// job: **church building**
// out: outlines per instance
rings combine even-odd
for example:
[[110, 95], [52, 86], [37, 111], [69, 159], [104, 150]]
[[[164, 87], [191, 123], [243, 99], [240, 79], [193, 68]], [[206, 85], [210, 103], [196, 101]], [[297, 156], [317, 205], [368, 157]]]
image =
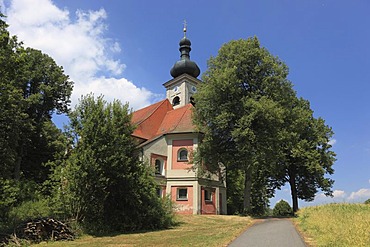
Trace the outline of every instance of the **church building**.
[[142, 153], [143, 159], [152, 166], [155, 171], [155, 178], [161, 188], [158, 191], [159, 196], [169, 195], [175, 206], [176, 212], [180, 214], [226, 214], [226, 184], [215, 175], [204, 177], [200, 177], [195, 169], [192, 169], [193, 165], [190, 160], [200, 141], [203, 134], [198, 132], [192, 122], [192, 110], [195, 106], [192, 96], [196, 93], [198, 84], [202, 83], [198, 78], [200, 70], [196, 63], [190, 60], [191, 42], [186, 36], [186, 28], [184, 28], [184, 36], [179, 42], [181, 56], [180, 60], [176, 62], [170, 72], [173, 78], [163, 84], [166, 91], [166, 99], [133, 112], [132, 121], [135, 124], [136, 128], [133, 134]]

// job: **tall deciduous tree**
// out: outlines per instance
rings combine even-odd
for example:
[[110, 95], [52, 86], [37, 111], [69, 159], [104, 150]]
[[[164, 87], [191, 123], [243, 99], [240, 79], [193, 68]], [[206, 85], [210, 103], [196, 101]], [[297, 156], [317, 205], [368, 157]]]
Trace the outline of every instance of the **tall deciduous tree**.
[[43, 182], [47, 177], [47, 170], [41, 165], [53, 158], [56, 147], [52, 145], [53, 139], [58, 131], [51, 121], [52, 113], [67, 113], [70, 101], [69, 99], [72, 91], [72, 83], [61, 67], [57, 65], [53, 59], [40, 51], [30, 48], [25, 48], [17, 40], [15, 36], [11, 37], [7, 29], [7, 26], [1, 14], [0, 19], [0, 86], [1, 90], [0, 97], [0, 140], [0, 159], [4, 161], [4, 174], [1, 174], [3, 178], [19, 180], [22, 174], [24, 178]]
[[[206, 73], [195, 97], [196, 103], [194, 114], [195, 123], [205, 135], [203, 141], [199, 146], [198, 159], [205, 163], [210, 171], [218, 171], [220, 162], [226, 166], [226, 172], [233, 177], [244, 177], [244, 210], [248, 212], [253, 208], [253, 213], [257, 213], [265, 203], [266, 199], [273, 195], [274, 189], [279, 188], [286, 183], [290, 183], [294, 210], [298, 210], [298, 198], [305, 200], [312, 200], [319, 189], [331, 196], [333, 180], [324, 176], [334, 173], [332, 166], [335, 160], [335, 153], [331, 151], [329, 141], [333, 134], [331, 128], [325, 124], [323, 119], [314, 117], [308, 101], [298, 98], [290, 83], [287, 79], [288, 69], [278, 58], [272, 56], [266, 49], [262, 48], [256, 37], [246, 40], [232, 41], [221, 47], [217, 56], [210, 59]], [[233, 190], [231, 201], [237, 201]], [[230, 189], [236, 188], [233, 184]]]
[[61, 67], [57, 65], [53, 59], [40, 51], [29, 48], [18, 48], [18, 59], [20, 64], [20, 68], [13, 82], [15, 87], [21, 90], [22, 94], [22, 112], [27, 115], [26, 122], [28, 125], [24, 127], [22, 133], [23, 139], [18, 148], [18, 158], [15, 164], [15, 171], [14, 175], [17, 180], [22, 173], [26, 178], [41, 182], [47, 178], [47, 170], [43, 168], [42, 164], [53, 158], [53, 155], [56, 150], [50, 144], [53, 132], [57, 131], [55, 126], [51, 121], [52, 113], [68, 113], [68, 109], [70, 101], [69, 99], [72, 91], [72, 83]]
[[278, 166], [276, 170], [277, 174], [280, 168], [283, 175], [282, 181], [290, 184], [294, 212], [298, 211], [298, 198], [307, 201], [312, 201], [320, 188], [327, 195], [332, 195], [331, 189], [334, 181], [324, 176], [327, 174], [331, 175], [334, 171], [332, 167], [335, 160], [335, 154], [331, 149], [330, 141], [332, 137], [333, 133], [332, 129], [326, 125], [323, 119], [314, 117], [313, 112], [310, 108], [309, 102], [301, 98], [296, 98], [291, 100], [291, 108], [286, 109], [284, 125], [281, 131], [281, 145], [282, 156], [279, 160]]
[[122, 105], [118, 100], [108, 104], [101, 96], [95, 100], [92, 94], [82, 98], [79, 104], [70, 115], [70, 136], [74, 137], [73, 147], [70, 151], [70, 155], [64, 164], [58, 167], [59, 171], [62, 190], [64, 194], [61, 198], [75, 217], [79, 219], [88, 229], [94, 231], [152, 229], [169, 226], [171, 222], [171, 210], [162, 206], [162, 201], [156, 193], [156, 185], [149, 171], [149, 167], [141, 163], [137, 154], [132, 134], [134, 128], [131, 122], [131, 116], [127, 105]]
[[41, 184], [47, 179], [50, 172], [48, 167], [44, 166], [46, 162], [54, 160], [56, 152], [61, 152], [64, 148], [61, 131], [55, 126], [51, 120], [53, 113], [68, 113], [69, 98], [72, 90], [72, 83], [64, 73], [62, 68], [56, 65], [53, 59], [39, 51], [31, 48], [24, 48], [22, 43], [18, 41], [16, 36], [11, 36], [4, 16], [0, 12], [0, 158], [1, 162], [0, 177], [0, 224], [6, 221], [12, 208], [20, 204], [24, 201], [34, 200], [40, 193]]
[[268, 180], [271, 164], [275, 161], [278, 154], [278, 130], [283, 120], [284, 106], [295, 93], [292, 89], [291, 83], [287, 80], [288, 70], [285, 64], [276, 57], [272, 56], [265, 48], [261, 47], [257, 37], [246, 40], [232, 41], [222, 46], [217, 56], [209, 60], [208, 69], [202, 79], [205, 82], [200, 85], [198, 92], [195, 96], [196, 106], [194, 114], [195, 123], [205, 135], [204, 140], [200, 145], [198, 154], [210, 170], [217, 170], [220, 162], [225, 165], [227, 169], [240, 169], [244, 174], [244, 211], [250, 212], [252, 208], [252, 195], [253, 175], [260, 171], [266, 171], [268, 174], [259, 174], [266, 178], [264, 185], [256, 183], [255, 186], [265, 189], [269, 182]]
[[3, 16], [0, 12], [0, 91], [0, 158], [2, 161], [2, 171], [1, 178], [12, 178], [14, 174], [14, 165], [18, 155], [17, 150], [22, 136], [21, 131], [27, 116], [23, 111], [22, 104], [22, 90], [14, 85], [14, 82], [19, 65], [17, 61], [18, 54], [15, 52], [19, 46], [15, 37], [11, 37], [7, 29], [8, 25], [2, 20]]

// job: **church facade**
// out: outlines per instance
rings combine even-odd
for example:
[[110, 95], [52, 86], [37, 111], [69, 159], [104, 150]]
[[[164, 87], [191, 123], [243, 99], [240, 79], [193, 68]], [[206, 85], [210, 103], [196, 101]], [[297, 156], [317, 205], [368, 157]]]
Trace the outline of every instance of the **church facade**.
[[143, 160], [150, 164], [155, 172], [155, 178], [160, 186], [158, 190], [159, 197], [169, 195], [175, 206], [175, 210], [180, 214], [226, 214], [226, 184], [219, 177], [215, 175], [204, 177], [199, 176], [196, 170], [191, 163], [191, 158], [198, 145], [201, 140], [203, 134], [198, 132], [192, 122], [192, 110], [194, 106], [193, 96], [197, 90], [197, 85], [202, 82], [198, 78], [200, 71], [196, 63], [190, 60], [191, 42], [186, 36], [186, 29], [184, 29], [184, 36], [179, 43], [181, 56], [180, 60], [176, 62], [170, 72], [173, 78], [163, 84], [166, 91], [166, 99], [148, 106], [142, 109], [133, 112], [132, 121], [136, 127], [133, 135], [136, 140], [141, 151]]

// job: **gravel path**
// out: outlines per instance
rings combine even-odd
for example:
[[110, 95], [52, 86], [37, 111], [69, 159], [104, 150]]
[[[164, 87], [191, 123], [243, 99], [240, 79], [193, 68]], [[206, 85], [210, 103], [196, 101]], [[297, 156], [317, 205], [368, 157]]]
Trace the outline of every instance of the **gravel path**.
[[306, 246], [304, 242], [296, 230], [292, 222], [288, 219], [283, 219], [272, 218], [268, 219], [264, 219], [256, 223], [245, 231], [244, 233], [232, 242], [229, 246], [232, 247], [297, 247], [304, 247]]

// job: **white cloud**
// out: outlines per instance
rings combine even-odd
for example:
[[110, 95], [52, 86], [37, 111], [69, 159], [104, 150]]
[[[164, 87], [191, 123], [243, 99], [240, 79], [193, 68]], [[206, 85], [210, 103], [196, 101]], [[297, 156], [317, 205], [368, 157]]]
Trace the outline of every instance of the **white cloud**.
[[313, 200], [313, 204], [318, 204], [331, 203], [335, 202], [336, 203], [348, 202], [346, 203], [361, 203], [370, 198], [370, 189], [366, 188], [362, 188], [355, 192], [346, 193], [344, 190], [334, 190], [333, 193], [333, 197], [328, 197], [323, 194], [324, 193], [317, 194], [314, 201]]
[[314, 201], [318, 203], [329, 202], [341, 202], [345, 200], [346, 200], [347, 194], [342, 190], [334, 190], [333, 193], [333, 197], [326, 197], [324, 193], [320, 193], [315, 196], [315, 200]]
[[131, 107], [135, 109], [148, 105], [155, 95], [146, 89], [137, 87], [130, 81], [120, 76], [126, 66], [119, 60], [113, 58], [115, 54], [121, 52], [121, 48], [118, 42], [105, 37], [107, 13], [104, 9], [94, 11], [90, 10], [85, 11], [79, 10], [72, 14], [66, 9], [60, 9], [50, 0], [12, 0], [6, 7], [5, 12], [7, 16], [7, 21], [10, 25], [9, 29], [12, 35], [17, 35], [19, 40], [23, 41], [26, 46], [41, 50], [45, 53], [50, 55], [59, 65], [63, 66], [65, 71], [75, 83], [72, 98], [72, 104], [77, 103], [77, 99], [82, 95], [92, 92], [96, 95], [104, 95], [106, 100], [118, 99], [124, 102], [129, 102]]
[[[104, 95], [105, 100], [109, 101], [120, 98], [123, 92], [131, 92], [122, 100], [122, 104], [123, 103], [129, 102], [131, 108], [137, 109], [143, 106], [150, 104], [148, 99], [154, 96], [154, 94], [144, 88], [140, 88], [136, 87], [133, 83], [124, 78], [117, 79], [111, 78], [100, 77], [91, 80], [89, 84], [83, 84], [78, 88], [74, 88], [74, 94], [79, 98], [87, 92], [94, 92], [94, 96]], [[140, 97], [137, 96], [140, 95]]]
[[346, 191], [340, 190], [334, 190], [333, 193], [333, 198], [344, 198], [348, 195], [344, 192]]
[[[370, 199], [370, 188], [362, 188], [357, 191], [353, 192], [347, 192], [344, 190], [334, 190], [333, 193], [333, 197], [327, 196], [323, 193], [317, 193], [313, 201], [307, 202], [302, 200], [298, 200], [301, 207], [317, 205], [332, 203], [362, 203], [366, 201], [368, 199]], [[278, 200], [283, 199], [289, 202], [291, 202], [290, 196], [286, 196], [287, 189], [282, 190], [284, 191], [277, 191], [277, 197], [274, 197], [271, 201], [271, 206], [273, 207]], [[370, 179], [369, 182], [370, 184]], [[280, 193], [283, 192], [285, 193]]]
[[349, 197], [348, 199], [352, 201], [357, 201], [355, 202], [359, 201], [361, 202], [365, 200], [370, 198], [370, 189], [363, 188], [361, 189], [356, 192], [352, 192]]

